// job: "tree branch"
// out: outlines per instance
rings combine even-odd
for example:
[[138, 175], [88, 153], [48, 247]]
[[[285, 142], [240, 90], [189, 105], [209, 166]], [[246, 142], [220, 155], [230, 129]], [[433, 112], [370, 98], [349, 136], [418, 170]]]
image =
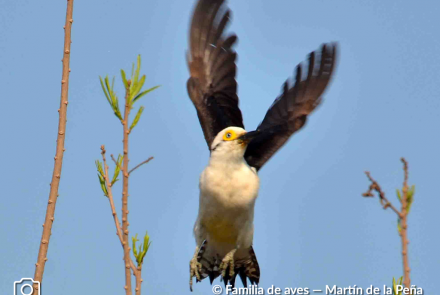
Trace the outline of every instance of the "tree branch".
[[389, 207], [397, 214], [399, 218], [401, 218], [401, 214], [400, 213], [394, 206], [385, 196], [385, 194], [381, 189], [380, 185], [371, 177], [370, 172], [366, 171], [365, 173], [371, 182], [371, 184], [369, 187], [368, 191], [362, 194], [362, 196], [367, 197], [373, 197], [373, 191], [377, 192], [379, 196], [381, 204], [383, 207], [383, 209], [387, 209]]
[[[65, 29], [63, 56], [62, 65], [63, 63], [61, 87], [61, 95], [59, 113], [59, 120], [57, 140], [56, 153], [48, 204], [46, 212], [45, 222], [43, 225], [43, 231], [34, 276], [34, 280], [37, 281], [42, 282], [49, 244], [54, 217], [62, 168], [63, 155], [65, 150], [64, 148], [67, 117], [69, 73], [71, 41], [71, 29], [73, 21], [72, 17], [73, 13], [73, 0], [68, 0], [67, 4], [66, 17], [64, 29]], [[33, 294], [38, 294], [38, 284], [34, 284], [33, 289]]]
[[153, 159], [155, 158], [153, 157], [151, 157], [146, 160], [142, 162], [129, 171], [128, 174], [130, 174], [135, 170], [141, 166], [147, 163]]
[[[108, 194], [107, 198], [108, 197], [111, 208], [112, 213], [117, 231], [117, 234], [121, 243], [121, 245], [124, 249], [124, 244], [122, 232], [121, 227], [116, 211], [113, 198], [112, 192], [112, 188], [108, 172], [108, 166], [106, 162], [106, 158], [105, 155], [106, 151], [104, 145], [102, 145], [101, 148], [101, 152], [103, 160], [104, 170], [104, 176], [105, 184]], [[133, 273], [136, 273], [136, 267], [130, 257], [130, 266], [133, 271]]]
[[408, 245], [409, 243], [407, 234], [407, 230], [408, 202], [407, 204], [408, 186], [407, 182], [408, 180], [408, 163], [402, 156], [401, 160], [403, 164], [404, 176], [404, 181], [403, 183], [401, 203], [402, 204], [401, 211], [401, 228], [400, 233], [402, 245], [402, 255], [404, 274], [404, 284], [406, 288], [410, 288], [410, 271], [408, 255]]
[[[116, 166], [115, 173], [112, 180], [110, 181], [105, 155], [105, 146], [101, 147], [104, 166], [104, 170], [100, 161], [96, 161], [100, 185], [104, 193], [109, 199], [112, 212], [117, 230], [117, 234], [123, 247], [124, 257], [125, 288], [126, 295], [132, 295], [132, 287], [131, 276], [132, 272], [136, 279], [136, 295], [141, 295], [141, 286], [142, 280], [141, 276], [143, 259], [147, 252], [150, 244], [148, 234], [145, 235], [143, 247], [141, 243], [138, 253], [135, 245], [137, 240], [137, 234], [133, 239], [133, 253], [139, 266], [135, 267], [130, 255], [129, 235], [128, 208], [128, 199], [129, 177], [131, 173], [142, 165], [150, 161], [152, 157], [141, 163], [129, 171], [129, 135], [131, 131], [136, 125], [139, 120], [144, 108], [141, 106], [129, 128], [129, 116], [134, 103], [139, 97], [156, 88], [150, 89], [139, 94], [145, 81], [145, 75], [139, 77], [141, 59], [138, 55], [136, 71], [133, 64], [132, 80], [127, 80], [124, 70], [121, 70], [122, 79], [126, 90], [125, 97], [124, 115], [122, 116], [119, 107], [118, 99], [113, 89], [113, 81], [111, 86], [107, 75], [103, 80], [100, 76], [100, 80], [103, 91], [114, 113], [121, 123], [123, 128], [123, 155], [116, 160], [112, 154], [111, 157]], [[123, 175], [122, 192], [122, 225], [118, 220], [114, 204], [112, 190], [112, 186], [116, 181], [120, 171]]]
[[408, 244], [409, 244], [407, 232], [408, 224], [407, 226], [408, 206], [408, 163], [404, 158], [400, 158], [403, 164], [404, 178], [402, 192], [402, 196], [399, 195], [400, 200], [401, 204], [401, 210], [399, 211], [389, 202], [384, 193], [379, 185], [371, 176], [369, 172], [365, 172], [371, 183], [370, 187], [366, 193], [362, 194], [365, 197], [373, 197], [373, 191], [377, 192], [380, 198], [381, 203], [384, 209], [386, 209], [389, 207], [396, 213], [398, 217], [398, 221], [400, 225], [399, 230], [399, 235], [401, 236], [403, 268], [404, 272], [403, 281], [404, 286], [409, 289], [411, 287], [410, 282], [410, 271], [408, 255]]
[[130, 255], [128, 221], [128, 192], [129, 180], [128, 167], [129, 159], [128, 155], [129, 143], [129, 131], [128, 120], [130, 112], [129, 93], [130, 95], [130, 82], [126, 88], [124, 118], [122, 122], [123, 126], [123, 153], [124, 153], [122, 170], [123, 176], [123, 182], [122, 205], [122, 221], [123, 239], [124, 253], [125, 275], [126, 282], [125, 289], [127, 295], [132, 295], [131, 274], [129, 262], [131, 260]]
[[136, 287], [135, 289], [136, 295], [141, 295], [141, 284], [143, 280], [141, 276], [142, 268], [142, 266], [138, 266], [137, 269], [136, 276], [135, 274], [136, 280]]

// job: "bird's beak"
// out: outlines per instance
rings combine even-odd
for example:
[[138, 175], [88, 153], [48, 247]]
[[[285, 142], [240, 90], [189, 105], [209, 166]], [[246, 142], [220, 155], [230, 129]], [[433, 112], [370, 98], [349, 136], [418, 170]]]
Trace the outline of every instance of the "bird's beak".
[[246, 145], [253, 139], [259, 135], [260, 135], [260, 132], [261, 131], [258, 130], [254, 131], [248, 132], [242, 135], [238, 138], [238, 141], [242, 144]]

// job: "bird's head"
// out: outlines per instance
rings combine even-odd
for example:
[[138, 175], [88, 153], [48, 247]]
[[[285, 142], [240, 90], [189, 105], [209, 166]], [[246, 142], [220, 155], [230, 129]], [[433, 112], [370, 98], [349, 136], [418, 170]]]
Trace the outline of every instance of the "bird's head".
[[214, 139], [211, 145], [211, 155], [215, 154], [218, 155], [226, 155], [230, 157], [237, 158], [242, 158], [246, 150], [248, 144], [255, 136], [257, 132], [247, 132], [243, 128], [237, 127], [227, 127], [218, 133]]

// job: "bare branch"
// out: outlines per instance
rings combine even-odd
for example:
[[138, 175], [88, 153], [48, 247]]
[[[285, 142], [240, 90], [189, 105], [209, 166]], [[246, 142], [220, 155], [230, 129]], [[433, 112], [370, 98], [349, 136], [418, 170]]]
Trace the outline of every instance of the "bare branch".
[[130, 174], [135, 170], [141, 166], [147, 163], [153, 159], [155, 158], [153, 157], [151, 157], [146, 160], [142, 162], [129, 171], [128, 174]]
[[369, 187], [368, 191], [362, 194], [362, 196], [367, 197], [374, 197], [373, 192], [375, 190], [378, 194], [380, 199], [381, 204], [383, 207], [383, 209], [387, 209], [389, 207], [397, 214], [399, 218], [401, 218], [401, 214], [400, 213], [394, 206], [386, 197], [379, 184], [371, 177], [370, 172], [366, 171], [365, 173], [371, 182], [371, 184]]
[[[62, 168], [63, 155], [65, 150], [64, 148], [67, 117], [68, 92], [69, 76], [70, 71], [69, 67], [70, 63], [71, 35], [71, 29], [73, 21], [72, 17], [73, 13], [73, 0], [69, 0], [67, 3], [66, 19], [64, 28], [65, 30], [62, 65], [63, 63], [61, 86], [61, 98], [59, 112], [59, 120], [55, 160], [48, 203], [41, 241], [33, 280], [42, 282], [49, 244], [54, 217]], [[38, 285], [34, 283], [33, 294], [39, 294]]]

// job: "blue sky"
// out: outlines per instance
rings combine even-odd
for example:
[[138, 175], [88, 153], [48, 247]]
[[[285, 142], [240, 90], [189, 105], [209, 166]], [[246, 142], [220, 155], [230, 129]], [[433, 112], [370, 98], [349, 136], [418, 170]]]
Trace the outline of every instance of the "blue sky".
[[[416, 184], [415, 200], [409, 219], [409, 250], [412, 283], [424, 288], [426, 294], [434, 294], [440, 261], [438, 224], [440, 160], [439, 156], [440, 96], [439, 86], [440, 42], [438, 36], [440, 5], [435, 1], [317, 1], [256, 0], [252, 1], [228, 1], [234, 15], [230, 30], [238, 35], [238, 72], [239, 94], [246, 128], [250, 130], [256, 127], [297, 64], [324, 42], [339, 41], [340, 49], [336, 73], [320, 108], [312, 115], [305, 128], [291, 139], [260, 172], [261, 188], [256, 206], [254, 247], [261, 267], [261, 286], [323, 288], [327, 285], [383, 286], [402, 274], [400, 241], [396, 228], [396, 216], [389, 210], [382, 210], [377, 199], [365, 199], [361, 195], [369, 185], [363, 171], [370, 170], [396, 205], [395, 189], [402, 184], [401, 156], [407, 157], [410, 167], [410, 184]], [[156, 159], [135, 172], [131, 178], [129, 207], [130, 234], [149, 232], [152, 244], [143, 268], [144, 294], [188, 294], [188, 264], [195, 247], [192, 229], [198, 211], [198, 177], [210, 157], [194, 108], [186, 93], [187, 68], [185, 58], [190, 17], [195, 1], [140, 0], [120, 1], [75, 1], [72, 36], [70, 85], [65, 157], [55, 219], [43, 284], [43, 294], [119, 294], [123, 294], [124, 279], [121, 247], [116, 236], [109, 205], [98, 184], [94, 161], [100, 158], [100, 145], [105, 144], [109, 154], [122, 151], [122, 129], [107, 103], [99, 84], [98, 75], [117, 75], [117, 94], [124, 95], [118, 71], [122, 68], [129, 70], [138, 53], [142, 55], [142, 72], [147, 75], [146, 86], [163, 85], [141, 101], [146, 108], [140, 122], [131, 136], [131, 165], [152, 156]], [[8, 295], [15, 280], [33, 275], [44, 219], [54, 158], [60, 89], [65, 1], [0, 0], [0, 83], [2, 92], [1, 143], [2, 167], [0, 174], [3, 199], [0, 211], [1, 258], [0, 291]], [[196, 284], [194, 294], [212, 294], [209, 281]]]

